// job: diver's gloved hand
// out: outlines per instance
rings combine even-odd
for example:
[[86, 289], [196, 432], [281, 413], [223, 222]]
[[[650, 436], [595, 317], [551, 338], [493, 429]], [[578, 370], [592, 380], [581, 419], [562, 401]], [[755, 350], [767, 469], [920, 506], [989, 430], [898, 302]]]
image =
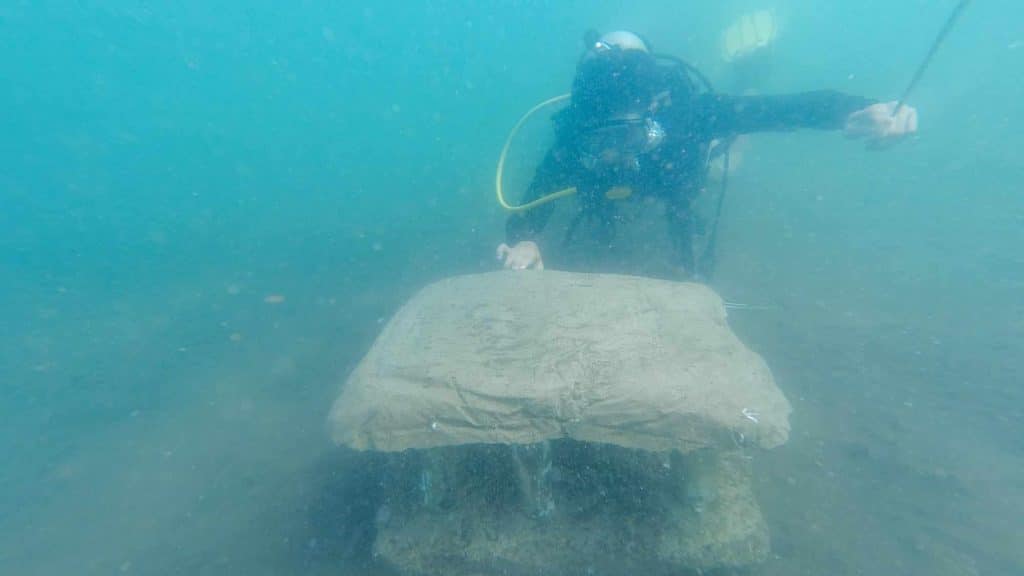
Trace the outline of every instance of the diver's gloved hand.
[[897, 102], [894, 101], [874, 104], [851, 114], [847, 118], [844, 131], [848, 138], [865, 138], [869, 147], [880, 148], [893, 143], [917, 131], [918, 121], [916, 109], [904, 103], [896, 112]]
[[539, 248], [535, 242], [529, 241], [521, 241], [510, 247], [504, 243], [500, 244], [497, 249], [496, 253], [498, 260], [504, 260], [504, 265], [505, 269], [522, 270], [532, 268], [543, 271], [544, 267]]

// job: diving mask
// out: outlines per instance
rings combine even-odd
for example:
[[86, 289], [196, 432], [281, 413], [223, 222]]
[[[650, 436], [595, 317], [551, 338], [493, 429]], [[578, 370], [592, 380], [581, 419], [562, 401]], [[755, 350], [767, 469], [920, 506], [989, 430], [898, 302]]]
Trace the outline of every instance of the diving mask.
[[637, 157], [655, 150], [665, 138], [665, 132], [662, 126], [651, 117], [628, 116], [616, 118], [581, 133], [577, 140], [577, 148], [585, 165], [591, 167], [599, 163], [608, 164], [635, 163]]

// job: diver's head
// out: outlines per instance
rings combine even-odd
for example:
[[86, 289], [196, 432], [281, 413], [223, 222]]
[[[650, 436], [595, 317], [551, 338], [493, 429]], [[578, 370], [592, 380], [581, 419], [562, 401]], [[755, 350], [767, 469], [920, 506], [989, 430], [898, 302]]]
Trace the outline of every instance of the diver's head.
[[600, 35], [591, 32], [585, 39], [585, 51], [578, 65], [572, 89], [571, 118], [573, 139], [581, 160], [588, 168], [635, 166], [639, 156], [651, 151], [660, 144], [664, 136], [662, 128], [651, 116], [659, 81], [657, 65], [646, 43], [636, 34], [625, 31], [615, 31]]
[[609, 32], [602, 35], [595, 40], [590, 48], [594, 50], [605, 50], [618, 49], [624, 51], [637, 51], [645, 53], [650, 53], [647, 45], [641, 37], [634, 33], [622, 30]]
[[638, 35], [624, 31], [611, 32], [601, 35], [591, 31], [584, 37], [585, 49], [578, 63], [572, 89], [573, 103], [587, 109], [589, 113], [606, 116], [626, 111], [640, 104], [647, 105], [643, 100], [648, 97], [657, 66], [654, 56], [649, 52], [647, 44]]

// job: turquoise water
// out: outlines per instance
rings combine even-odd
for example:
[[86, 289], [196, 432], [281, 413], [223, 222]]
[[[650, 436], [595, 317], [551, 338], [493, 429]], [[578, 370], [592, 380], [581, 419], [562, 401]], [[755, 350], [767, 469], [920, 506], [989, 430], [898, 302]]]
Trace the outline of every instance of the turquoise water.
[[[0, 109], [4, 110], [0, 146], [0, 318], [0, 574], [374, 573], [358, 552], [366, 510], [338, 495], [355, 474], [327, 438], [325, 419], [331, 399], [393, 310], [426, 281], [494, 268], [493, 249], [503, 238], [503, 216], [492, 199], [494, 163], [508, 129], [530, 104], [568, 89], [584, 29], [632, 28], [726, 84], [718, 43], [720, 32], [744, 10], [773, 7], [782, 25], [763, 92], [832, 88], [886, 99], [898, 96], [955, 1], [849, 2], [565, 2], [295, 3], [8, 2], [0, 6]], [[731, 300], [765, 307], [732, 313], [733, 329], [766, 358], [794, 407], [792, 441], [757, 460], [758, 495], [771, 528], [775, 556], [754, 574], [1017, 574], [1024, 571], [1019, 535], [1024, 529], [1024, 396], [1019, 385], [1024, 359], [1022, 137], [1024, 8], [1007, 0], [972, 3], [911, 99], [920, 112], [921, 133], [891, 150], [871, 153], [833, 133], [758, 134], [748, 141], [724, 206], [715, 289]]]

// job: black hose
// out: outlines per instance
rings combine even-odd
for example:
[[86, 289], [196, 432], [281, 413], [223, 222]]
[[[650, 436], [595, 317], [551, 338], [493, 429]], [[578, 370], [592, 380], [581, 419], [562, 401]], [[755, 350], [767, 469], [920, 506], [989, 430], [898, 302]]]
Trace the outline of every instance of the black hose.
[[[676, 56], [669, 54], [656, 53], [651, 55], [656, 59], [666, 60], [683, 68], [688, 74], [697, 79], [700, 84], [707, 93], [714, 93], [715, 91], [707, 77], [697, 68], [686, 61]], [[692, 82], [692, 78], [689, 80]]]
[[724, 143], [725, 148], [723, 160], [723, 167], [721, 179], [721, 184], [712, 219], [712, 226], [705, 246], [699, 260], [702, 270], [698, 271], [703, 281], [709, 282], [714, 274], [716, 263], [716, 248], [719, 222], [728, 185], [728, 179], [730, 167], [730, 151], [732, 139]]

